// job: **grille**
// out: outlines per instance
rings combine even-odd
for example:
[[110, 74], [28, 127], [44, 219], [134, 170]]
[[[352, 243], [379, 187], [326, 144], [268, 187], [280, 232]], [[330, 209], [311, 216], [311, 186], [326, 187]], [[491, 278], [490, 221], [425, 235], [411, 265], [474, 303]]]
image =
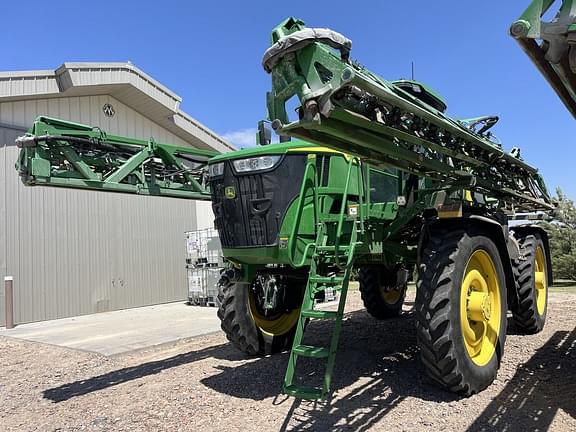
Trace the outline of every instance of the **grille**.
[[[302, 179], [306, 162], [306, 154], [285, 155], [273, 170], [251, 174], [236, 174], [233, 169], [231, 161], [225, 161], [224, 173], [222, 177], [212, 180], [211, 184], [213, 209], [215, 216], [215, 225], [218, 230], [223, 247], [227, 248], [265, 246], [272, 246], [277, 244], [279, 230], [286, 212], [290, 204], [299, 194]], [[234, 188], [234, 197], [226, 196], [226, 188]]]

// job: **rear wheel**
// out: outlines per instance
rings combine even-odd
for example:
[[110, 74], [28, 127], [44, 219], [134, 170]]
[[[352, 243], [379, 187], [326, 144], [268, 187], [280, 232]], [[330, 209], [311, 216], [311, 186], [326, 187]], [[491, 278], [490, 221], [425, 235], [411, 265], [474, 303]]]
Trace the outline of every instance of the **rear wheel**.
[[364, 305], [368, 313], [375, 318], [380, 320], [399, 316], [401, 312], [403, 303], [406, 295], [407, 281], [398, 281], [398, 273], [402, 269], [391, 269], [381, 266], [368, 266], [359, 268], [359, 288]]
[[429, 376], [442, 386], [454, 392], [465, 395], [477, 393], [491, 384], [496, 376], [504, 348], [506, 329], [506, 299], [504, 269], [496, 246], [490, 238], [470, 231], [462, 230], [447, 230], [437, 232], [430, 239], [423, 253], [419, 270], [416, 301], [417, 337], [423, 363]]
[[230, 342], [239, 350], [249, 355], [266, 355], [283, 351], [291, 346], [299, 316], [304, 286], [304, 282], [284, 276], [258, 275], [251, 284], [236, 281], [230, 275], [225, 273], [221, 279], [219, 298], [221, 305], [218, 311], [218, 316], [221, 321], [221, 327]]
[[523, 258], [513, 261], [514, 274], [517, 286], [519, 299], [517, 307], [513, 311], [513, 317], [515, 325], [523, 332], [529, 334], [534, 334], [540, 332], [543, 328], [545, 323], [547, 311], [548, 283], [548, 266], [545, 245], [538, 233], [525, 236], [519, 239], [520, 249]]

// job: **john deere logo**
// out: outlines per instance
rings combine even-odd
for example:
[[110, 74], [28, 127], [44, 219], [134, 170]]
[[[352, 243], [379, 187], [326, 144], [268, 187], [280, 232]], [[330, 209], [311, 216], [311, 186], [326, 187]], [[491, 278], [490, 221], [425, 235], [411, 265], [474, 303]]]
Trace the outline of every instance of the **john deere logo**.
[[225, 197], [228, 199], [234, 199], [236, 196], [236, 191], [234, 187], [233, 186], [229, 186], [225, 188]]
[[105, 105], [104, 103], [102, 110], [106, 117], [113, 117], [115, 114], [115, 110], [113, 106], [111, 104], [107, 103]]

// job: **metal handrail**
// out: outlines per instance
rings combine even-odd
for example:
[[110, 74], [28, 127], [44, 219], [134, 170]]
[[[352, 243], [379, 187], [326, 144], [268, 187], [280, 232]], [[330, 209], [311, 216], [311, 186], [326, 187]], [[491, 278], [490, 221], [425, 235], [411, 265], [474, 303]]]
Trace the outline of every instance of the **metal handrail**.
[[[342, 201], [335, 238], [334, 248], [335, 246], [335, 262], [338, 268], [342, 268], [343, 267], [340, 261], [339, 255], [340, 239], [345, 218], [347, 214], [346, 210], [352, 171], [355, 162], [356, 163], [360, 164], [358, 158], [350, 157], [348, 165], [348, 169], [344, 191], [342, 195]], [[363, 229], [362, 195], [359, 189], [359, 200], [358, 213], [357, 217], [359, 217]], [[357, 188], [360, 188], [361, 183], [359, 183]], [[352, 248], [349, 251], [350, 254], [352, 252]], [[359, 167], [359, 171], [361, 171], [360, 166]]]
[[314, 243], [310, 243], [305, 247], [302, 258], [297, 264], [294, 260], [295, 250], [297, 243], [297, 233], [300, 223], [302, 215], [307, 187], [307, 184], [310, 179], [310, 170], [312, 173], [312, 178], [313, 185], [312, 189], [313, 193], [313, 200], [315, 224], [318, 222], [318, 207], [317, 186], [316, 163], [316, 155], [309, 155], [305, 170], [296, 208], [296, 218], [292, 227], [291, 234], [288, 240], [288, 251], [289, 259], [295, 269], [301, 267], [306, 263], [308, 254], [311, 248], [317, 245]]

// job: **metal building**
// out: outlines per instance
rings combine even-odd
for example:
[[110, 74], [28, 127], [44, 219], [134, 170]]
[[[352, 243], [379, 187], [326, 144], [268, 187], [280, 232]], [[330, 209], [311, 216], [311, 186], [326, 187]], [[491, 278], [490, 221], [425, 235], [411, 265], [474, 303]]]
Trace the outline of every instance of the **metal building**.
[[[111, 133], [145, 139], [153, 137], [156, 141], [226, 151], [232, 148], [227, 142], [179, 109], [181, 98], [130, 63], [66, 63], [54, 71], [0, 72], [0, 278], [9, 275], [14, 276], [15, 296], [14, 312], [16, 324], [181, 300], [187, 297], [184, 232], [212, 226], [210, 203], [175, 199], [125, 195], [110, 193], [23, 186], [14, 167], [18, 151], [14, 144], [15, 138], [23, 133], [38, 115], [56, 117], [100, 127]], [[0, 288], [0, 325], [4, 325], [3, 290]]]

